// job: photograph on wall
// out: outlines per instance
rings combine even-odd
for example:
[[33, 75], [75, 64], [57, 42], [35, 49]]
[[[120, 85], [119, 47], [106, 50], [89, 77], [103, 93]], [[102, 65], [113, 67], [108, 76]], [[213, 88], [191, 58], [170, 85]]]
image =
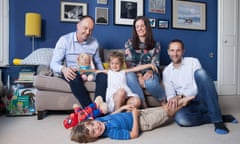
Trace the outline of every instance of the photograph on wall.
[[156, 19], [154, 18], [149, 18], [149, 22], [151, 27], [154, 28], [156, 27]]
[[133, 24], [133, 20], [138, 16], [139, 16], [143, 15], [144, 11], [144, 9], [143, 0], [116, 0], [114, 1], [115, 3], [115, 18], [114, 22], [115, 24], [126, 25], [131, 25]]
[[87, 15], [87, 3], [83, 3], [71, 2], [61, 2], [61, 21], [70, 22], [78, 22], [81, 17], [85, 15]]
[[160, 19], [158, 21], [158, 28], [161, 29], [168, 29], [169, 28], [169, 24], [168, 20], [164, 20]]
[[106, 5], [107, 4], [107, 0], [97, 0], [97, 4], [105, 4]]
[[122, 1], [121, 4], [121, 13], [120, 18], [127, 19], [132, 19], [136, 18], [137, 14], [137, 2]]
[[172, 28], [180, 29], [199, 30], [206, 30], [206, 3], [202, 2], [180, 1], [182, 0], [173, 0], [172, 7], [173, 12], [172, 13]]
[[95, 10], [95, 23], [98, 24], [108, 24], [108, 8], [98, 7], [96, 7]]
[[148, 0], [148, 5], [149, 9], [148, 12], [154, 13], [165, 14], [166, 10], [166, 0]]

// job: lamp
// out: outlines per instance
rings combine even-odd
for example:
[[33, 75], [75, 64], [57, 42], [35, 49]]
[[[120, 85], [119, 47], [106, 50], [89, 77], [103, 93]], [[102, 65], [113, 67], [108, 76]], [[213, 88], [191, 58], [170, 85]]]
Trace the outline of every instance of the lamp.
[[41, 35], [41, 15], [37, 13], [26, 13], [25, 16], [25, 36], [33, 37], [32, 38], [32, 51], [34, 51], [34, 38], [36, 37], [40, 37]]

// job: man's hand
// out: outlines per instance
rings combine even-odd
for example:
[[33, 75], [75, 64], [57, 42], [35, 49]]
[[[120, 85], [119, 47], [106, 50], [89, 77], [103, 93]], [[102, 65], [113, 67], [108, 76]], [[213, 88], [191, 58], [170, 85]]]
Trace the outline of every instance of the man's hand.
[[62, 70], [62, 72], [66, 80], [69, 81], [75, 79], [76, 75], [76, 73], [77, 69], [75, 68], [67, 67], [63, 67]]
[[179, 106], [178, 105], [179, 96], [176, 96], [168, 100], [167, 105], [169, 107], [175, 109]]

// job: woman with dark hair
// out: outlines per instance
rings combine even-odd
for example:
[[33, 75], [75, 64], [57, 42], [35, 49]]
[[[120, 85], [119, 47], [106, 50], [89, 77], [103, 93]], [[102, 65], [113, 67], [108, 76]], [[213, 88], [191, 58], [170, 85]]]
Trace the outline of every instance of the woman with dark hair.
[[[137, 16], [133, 23], [133, 29], [132, 38], [128, 40], [125, 44], [125, 58], [127, 66], [127, 68], [135, 67], [135, 66], [143, 64], [147, 64], [151, 63], [158, 67], [159, 69], [160, 65], [160, 43], [154, 40], [151, 27], [149, 21], [149, 19], [143, 16]], [[138, 94], [142, 101], [142, 107], [146, 109], [147, 105], [142, 88], [144, 88], [153, 96], [157, 99], [159, 100], [160, 105], [165, 102], [166, 99], [163, 87], [160, 84], [159, 80], [159, 76], [150, 69], [148, 69], [143, 71], [135, 73], [133, 72], [127, 74], [127, 81], [128, 85], [133, 92]]]

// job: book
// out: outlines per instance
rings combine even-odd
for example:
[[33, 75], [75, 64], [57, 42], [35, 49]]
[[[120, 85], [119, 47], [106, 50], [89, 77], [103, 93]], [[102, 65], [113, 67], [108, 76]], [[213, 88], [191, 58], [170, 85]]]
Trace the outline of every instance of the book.
[[20, 73], [19, 71], [19, 76], [17, 81], [22, 82], [33, 81], [34, 80], [34, 76], [35, 72], [31, 71], [21, 71]]

